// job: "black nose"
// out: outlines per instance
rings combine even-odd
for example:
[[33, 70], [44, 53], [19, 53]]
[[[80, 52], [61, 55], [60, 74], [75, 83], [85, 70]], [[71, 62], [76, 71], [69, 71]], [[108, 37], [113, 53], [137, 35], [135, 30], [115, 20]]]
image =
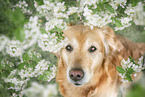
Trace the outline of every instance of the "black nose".
[[69, 73], [70, 78], [74, 81], [78, 81], [82, 79], [84, 77], [84, 73], [82, 69], [71, 69]]

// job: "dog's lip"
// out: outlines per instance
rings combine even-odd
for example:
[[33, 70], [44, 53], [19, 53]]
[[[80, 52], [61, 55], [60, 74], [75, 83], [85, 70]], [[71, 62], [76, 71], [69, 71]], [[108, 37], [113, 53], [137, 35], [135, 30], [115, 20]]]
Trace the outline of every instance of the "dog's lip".
[[83, 85], [78, 82], [76, 82], [72, 83], [76, 86], [80, 86]]
[[80, 86], [82, 84], [76, 83], [74, 83], [75, 85]]

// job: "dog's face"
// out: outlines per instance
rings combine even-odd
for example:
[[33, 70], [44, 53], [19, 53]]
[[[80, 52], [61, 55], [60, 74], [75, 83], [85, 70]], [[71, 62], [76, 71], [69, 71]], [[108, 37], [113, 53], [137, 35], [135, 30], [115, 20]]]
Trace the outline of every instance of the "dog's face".
[[[65, 35], [68, 39], [68, 44], [62, 49], [61, 54], [63, 62], [66, 65], [67, 69], [66, 74], [68, 82], [77, 86], [81, 86], [85, 84], [89, 83], [93, 76], [95, 71], [99, 70], [99, 69], [101, 66], [105, 56], [105, 54], [109, 53], [109, 50], [113, 50], [119, 49], [114, 46], [114, 45], [118, 46], [118, 44], [112, 44], [115, 43], [113, 38], [113, 40], [105, 40], [104, 32], [101, 31], [104, 31], [98, 28], [95, 28], [91, 30], [89, 27], [81, 26], [72, 26], [74, 27], [69, 27], [68, 29], [64, 31]], [[111, 48], [109, 47], [112, 45], [113, 45]], [[105, 36], [108, 37], [112, 37], [110, 36]], [[110, 41], [110, 44], [107, 42]], [[106, 31], [108, 30], [103, 30]]]

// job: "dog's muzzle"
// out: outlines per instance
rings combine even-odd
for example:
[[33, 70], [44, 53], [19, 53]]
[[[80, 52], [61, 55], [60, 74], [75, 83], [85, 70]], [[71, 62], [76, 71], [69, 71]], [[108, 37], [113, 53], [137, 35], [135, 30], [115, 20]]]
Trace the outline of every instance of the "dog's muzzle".
[[75, 85], [80, 85], [79, 82], [82, 78], [83, 80], [84, 74], [84, 73], [82, 69], [74, 68], [76, 69], [71, 69], [69, 72], [69, 76], [72, 81], [73, 81]]

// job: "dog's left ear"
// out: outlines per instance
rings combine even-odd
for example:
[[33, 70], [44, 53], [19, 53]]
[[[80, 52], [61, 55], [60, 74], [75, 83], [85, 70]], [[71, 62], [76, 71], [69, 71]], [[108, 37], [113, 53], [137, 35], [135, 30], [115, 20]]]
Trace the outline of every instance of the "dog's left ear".
[[105, 47], [105, 53], [107, 54], [111, 51], [116, 52], [120, 52], [123, 48], [123, 46], [119, 39], [117, 39], [117, 37], [114, 32], [113, 29], [112, 29], [108, 26], [106, 26], [102, 28], [103, 36], [102, 34], [103, 38], [103, 42]]

